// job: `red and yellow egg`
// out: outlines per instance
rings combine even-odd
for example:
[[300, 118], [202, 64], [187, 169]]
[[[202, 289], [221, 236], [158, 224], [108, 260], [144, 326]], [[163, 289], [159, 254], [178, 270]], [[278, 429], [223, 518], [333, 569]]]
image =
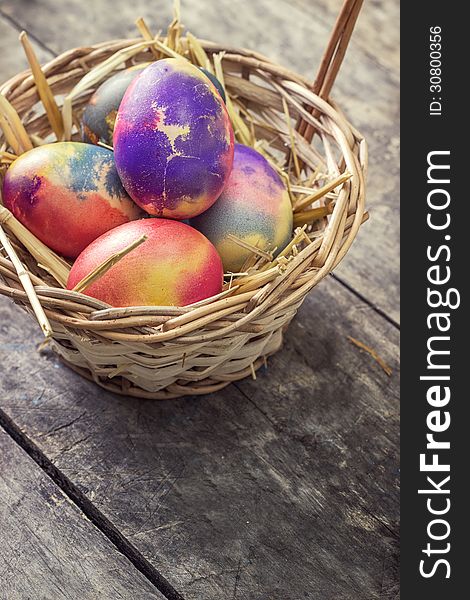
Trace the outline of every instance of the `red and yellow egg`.
[[86, 248], [74, 263], [66, 286], [72, 290], [84, 277], [88, 275], [112, 255], [124, 249], [145, 234], [147, 238], [143, 243], [130, 252], [88, 287], [84, 293], [116, 307], [155, 305], [185, 306], [217, 294], [222, 291], [223, 275], [222, 262], [215, 248], [200, 232], [185, 224], [174, 220], [149, 218], [127, 223], [103, 235]]

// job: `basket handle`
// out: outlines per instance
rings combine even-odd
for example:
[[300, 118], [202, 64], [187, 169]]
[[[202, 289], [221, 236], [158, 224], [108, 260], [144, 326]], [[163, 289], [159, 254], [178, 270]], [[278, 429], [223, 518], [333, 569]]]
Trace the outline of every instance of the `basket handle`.
[[[354, 27], [363, 4], [363, 0], [344, 0], [341, 10], [337, 18], [327, 46], [323, 55], [313, 84], [311, 90], [322, 99], [327, 100], [336, 78], [344, 58]], [[299, 119], [296, 129], [309, 143], [312, 140], [315, 130], [313, 126], [302, 119]], [[315, 117], [316, 112], [312, 107], [310, 111]]]

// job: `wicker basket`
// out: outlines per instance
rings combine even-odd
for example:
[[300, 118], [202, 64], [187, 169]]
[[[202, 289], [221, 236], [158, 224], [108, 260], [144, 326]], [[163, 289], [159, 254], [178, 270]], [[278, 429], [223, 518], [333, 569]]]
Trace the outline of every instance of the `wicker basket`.
[[366, 143], [332, 100], [326, 100], [348, 43], [361, 2], [347, 1], [337, 22], [313, 87], [307, 79], [273, 63], [256, 52], [226, 47], [184, 35], [177, 16], [164, 38], [153, 38], [141, 19], [137, 24], [144, 39], [118, 40], [68, 51], [40, 68], [25, 34], [21, 38], [32, 69], [17, 75], [0, 88], [0, 124], [4, 133], [0, 140], [2, 176], [15, 156], [46, 139], [78, 139], [77, 126], [81, 111], [94, 89], [118, 68], [181, 52], [194, 63], [213, 69], [225, 85], [229, 98], [228, 107], [238, 141], [257, 146], [288, 179], [296, 227], [292, 242], [278, 258], [254, 249], [245, 274], [227, 278], [222, 295], [188, 307], [152, 307], [114, 308], [83, 294], [63, 289], [70, 265], [41, 244], [0, 203], [0, 292], [36, 316], [52, 346], [68, 366], [110, 391], [139, 397], [161, 399], [213, 392], [254, 372], [281, 346], [283, 333], [308, 293], [342, 261], [366, 216], [364, 205], [364, 182], [367, 159]]

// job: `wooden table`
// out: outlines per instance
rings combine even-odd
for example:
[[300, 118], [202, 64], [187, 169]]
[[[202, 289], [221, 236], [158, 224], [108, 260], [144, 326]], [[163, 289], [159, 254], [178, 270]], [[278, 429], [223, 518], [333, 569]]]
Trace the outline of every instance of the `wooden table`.
[[[36, 351], [41, 339], [37, 326], [7, 300], [0, 298], [0, 598], [5, 599], [124, 599], [249, 600], [365, 600], [397, 598], [398, 446], [398, 87], [398, 0], [366, 2], [334, 92], [353, 122], [368, 138], [371, 153], [368, 202], [372, 215], [342, 266], [310, 294], [289, 330], [283, 350], [269, 361], [269, 369], [209, 397], [153, 402], [112, 396], [64, 368], [51, 354]], [[184, 23], [199, 36], [254, 48], [298, 71], [312, 77], [341, 0], [209, 0], [205, 2], [183, 2]], [[20, 29], [27, 29], [42, 60], [73, 46], [134, 34], [133, 21], [143, 15], [154, 30], [166, 26], [171, 16], [170, 1], [63, 0], [0, 0], [0, 80], [4, 80], [26, 66], [17, 38]], [[393, 370], [390, 378], [369, 354], [350, 343], [348, 335], [374, 349]]]

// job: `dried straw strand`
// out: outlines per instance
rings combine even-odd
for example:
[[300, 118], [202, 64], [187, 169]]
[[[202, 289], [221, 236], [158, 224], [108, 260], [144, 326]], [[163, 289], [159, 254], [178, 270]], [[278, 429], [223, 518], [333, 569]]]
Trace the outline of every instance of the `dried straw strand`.
[[16, 155], [19, 155], [33, 148], [31, 141], [21, 120], [16, 111], [4, 95], [0, 93], [0, 125], [4, 132], [6, 138], [8, 142], [12, 147]]
[[9, 239], [5, 233], [2, 226], [0, 224], [0, 242], [15, 268], [16, 272], [26, 294], [43, 333], [46, 338], [51, 337], [53, 333], [52, 329], [41, 304], [38, 299], [29, 275], [27, 271], [14, 250]]
[[5, 225], [8, 230], [24, 245], [34, 258], [47, 272], [51, 274], [54, 278], [62, 287], [66, 286], [67, 281], [70, 270], [70, 267], [66, 261], [57, 255], [37, 238], [18, 221], [6, 207], [0, 205], [0, 224]]
[[5, 115], [0, 111], [0, 127], [2, 130], [6, 141], [8, 145], [12, 148], [16, 155], [20, 155], [23, 151], [23, 150], [17, 139], [17, 138]]
[[33, 48], [25, 31], [20, 32], [19, 39], [22, 45], [27, 59], [30, 66], [33, 77], [36, 84], [38, 94], [42, 102], [49, 120], [52, 129], [56, 136], [57, 140], [61, 140], [64, 132], [62, 116], [56, 102], [46, 78], [39, 63]]
[[[135, 22], [137, 28], [141, 34], [144, 40], [151, 42], [155, 39], [147, 25], [142, 17], [139, 17]], [[155, 59], [159, 59], [160, 55], [155, 46], [151, 45], [150, 50], [155, 58]]]
[[352, 175], [348, 172], [345, 172], [309, 195], [305, 198], [296, 202], [294, 206], [294, 211], [299, 211], [308, 206], [314, 202], [325, 196], [330, 192], [338, 187], [350, 179]]
[[354, 345], [369, 354], [379, 365], [387, 375], [390, 378], [393, 372], [391, 368], [387, 364], [378, 354], [377, 352], [362, 342], [354, 338], [355, 337], [348, 336], [348, 340]]
[[328, 206], [324, 206], [305, 211], [299, 212], [294, 213], [293, 217], [293, 221], [294, 227], [299, 226], [306, 224], [310, 224], [332, 213], [332, 209]]
[[189, 47], [193, 54], [196, 63], [200, 66], [213, 73], [213, 68], [209, 59], [203, 47], [197, 38], [188, 31], [186, 37]]
[[234, 131], [234, 134], [237, 140], [246, 145], [253, 145], [253, 140], [249, 129], [236, 110], [230, 96], [225, 88], [224, 72], [222, 66], [222, 61], [224, 57], [224, 53], [222, 52], [213, 56], [214, 67], [216, 76], [219, 81], [226, 92], [226, 104], [227, 110], [231, 119]]
[[72, 290], [73, 291], [81, 293], [101, 277], [115, 265], [125, 256], [134, 250], [148, 239], [146, 235], [143, 235], [137, 239], [120, 251], [114, 253], [99, 265], [95, 269], [76, 284]]

